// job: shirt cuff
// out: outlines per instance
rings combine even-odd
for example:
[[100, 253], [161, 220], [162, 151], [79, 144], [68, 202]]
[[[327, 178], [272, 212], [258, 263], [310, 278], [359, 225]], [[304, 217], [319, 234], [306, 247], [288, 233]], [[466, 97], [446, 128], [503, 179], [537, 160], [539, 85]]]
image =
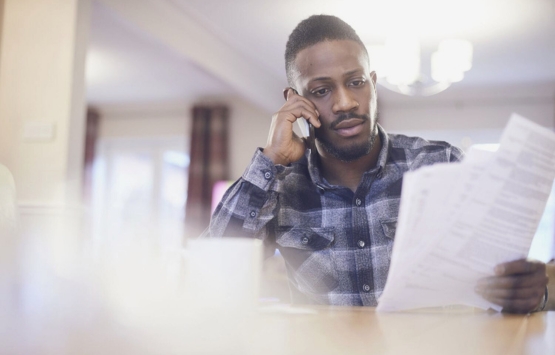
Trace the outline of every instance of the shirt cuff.
[[267, 192], [274, 181], [277, 174], [277, 169], [271, 160], [262, 153], [262, 148], [258, 148], [249, 165], [241, 177], [246, 181], [254, 185]]
[[546, 305], [544, 309], [545, 310], [555, 310], [555, 262], [551, 262], [547, 264], [546, 263], [546, 267], [547, 275], [549, 279], [547, 287], [548, 291], [548, 297]]

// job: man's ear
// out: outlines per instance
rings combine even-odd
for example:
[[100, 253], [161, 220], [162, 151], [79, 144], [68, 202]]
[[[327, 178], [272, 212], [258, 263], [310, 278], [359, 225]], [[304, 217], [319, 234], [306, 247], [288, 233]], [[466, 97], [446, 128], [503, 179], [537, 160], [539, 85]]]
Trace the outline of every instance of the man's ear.
[[377, 75], [375, 71], [372, 71], [370, 74], [371, 79], [373, 84], [374, 94], [377, 100]]
[[377, 83], [377, 75], [375, 71], [372, 71], [370, 74], [370, 76], [374, 85], [375, 87]]

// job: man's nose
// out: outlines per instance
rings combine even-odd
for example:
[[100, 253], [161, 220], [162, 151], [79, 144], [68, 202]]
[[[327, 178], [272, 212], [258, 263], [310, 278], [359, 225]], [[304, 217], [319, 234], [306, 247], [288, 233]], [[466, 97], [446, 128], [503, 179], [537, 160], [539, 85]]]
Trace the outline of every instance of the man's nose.
[[334, 101], [332, 108], [333, 113], [346, 112], [350, 112], [355, 110], [358, 108], [359, 104], [350, 91], [346, 88], [341, 87], [335, 90]]

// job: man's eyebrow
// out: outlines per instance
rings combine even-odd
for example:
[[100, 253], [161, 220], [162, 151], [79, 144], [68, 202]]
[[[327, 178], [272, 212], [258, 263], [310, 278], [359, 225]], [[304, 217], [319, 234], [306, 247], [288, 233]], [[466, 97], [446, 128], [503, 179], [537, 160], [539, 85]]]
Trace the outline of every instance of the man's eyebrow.
[[331, 77], [317, 77], [312, 79], [311, 78], [310, 82], [321, 81], [326, 81], [331, 80]]
[[356, 69], [352, 70], [344, 74], [343, 76], [350, 76], [354, 74], [358, 74], [364, 72], [364, 70], [362, 69]]

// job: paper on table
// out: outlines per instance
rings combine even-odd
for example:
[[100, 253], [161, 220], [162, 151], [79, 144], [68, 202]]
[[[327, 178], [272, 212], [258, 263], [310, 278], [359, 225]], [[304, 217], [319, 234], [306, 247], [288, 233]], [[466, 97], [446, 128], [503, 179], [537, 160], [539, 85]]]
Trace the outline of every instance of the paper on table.
[[513, 114], [502, 136], [499, 150], [495, 153], [471, 152], [461, 164], [438, 164], [405, 174], [395, 243], [387, 283], [379, 301], [378, 311], [388, 311], [459, 304], [500, 310], [499, 306], [487, 302], [474, 292], [474, 287], [478, 279], [493, 274], [493, 268], [497, 264], [526, 256], [550, 192], [555, 174], [555, 133]]

